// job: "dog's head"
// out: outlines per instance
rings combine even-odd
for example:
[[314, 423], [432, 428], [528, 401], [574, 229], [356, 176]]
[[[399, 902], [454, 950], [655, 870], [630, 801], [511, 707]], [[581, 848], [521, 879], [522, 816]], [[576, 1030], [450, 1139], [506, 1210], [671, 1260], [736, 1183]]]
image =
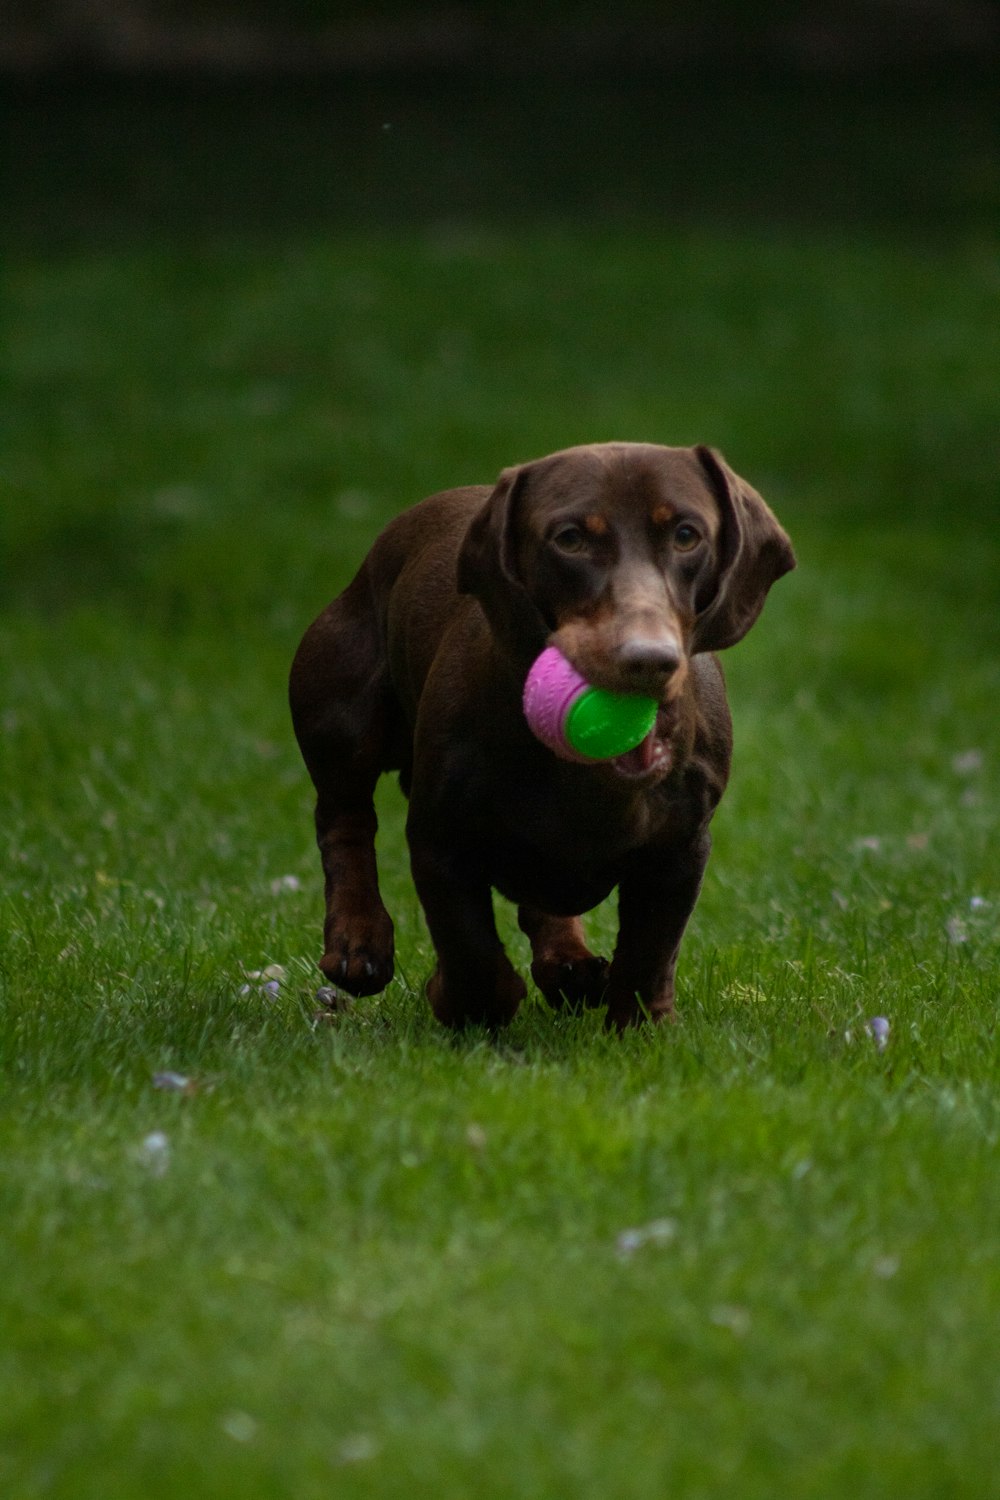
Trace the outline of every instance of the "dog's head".
[[726, 648], [743, 638], [758, 616], [772, 583], [796, 565], [790, 541], [763, 499], [710, 448], [670, 448], [647, 444], [612, 443], [570, 449], [505, 471], [469, 528], [459, 556], [458, 588], [479, 598], [496, 636], [527, 666], [546, 643], [555, 644], [589, 682], [612, 691], [644, 693], [667, 704], [681, 692], [692, 654]]

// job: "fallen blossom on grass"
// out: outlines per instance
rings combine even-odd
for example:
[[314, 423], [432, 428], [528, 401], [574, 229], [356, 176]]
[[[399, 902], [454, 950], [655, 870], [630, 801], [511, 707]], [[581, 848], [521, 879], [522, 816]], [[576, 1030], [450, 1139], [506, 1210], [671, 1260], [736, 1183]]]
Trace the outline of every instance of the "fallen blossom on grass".
[[879, 1051], [883, 1051], [888, 1044], [890, 1032], [890, 1024], [887, 1018], [883, 1016], [875, 1016], [868, 1020], [866, 1028]]
[[379, 1451], [379, 1444], [372, 1436], [366, 1433], [356, 1433], [345, 1438], [340, 1445], [337, 1454], [337, 1460], [342, 1465], [351, 1465], [366, 1462], [376, 1457]]
[[238, 992], [241, 996], [247, 996], [255, 992], [266, 996], [272, 1000], [280, 995], [280, 988], [286, 977], [286, 969], [280, 964], [271, 964], [260, 970], [246, 971], [247, 982], [241, 986]]
[[165, 1175], [170, 1166], [170, 1140], [164, 1132], [157, 1130], [146, 1135], [137, 1150], [137, 1158], [140, 1164], [146, 1168], [153, 1177], [161, 1177]]
[[325, 985], [316, 990], [314, 998], [317, 1006], [312, 1018], [314, 1025], [331, 1024], [350, 1008], [350, 997], [331, 986]]
[[726, 1329], [736, 1337], [743, 1338], [748, 1333], [751, 1325], [751, 1319], [749, 1311], [745, 1307], [731, 1304], [724, 1304], [714, 1307], [710, 1314], [710, 1321], [717, 1327]]
[[164, 1070], [153, 1073], [152, 1084], [155, 1089], [165, 1092], [177, 1093], [190, 1097], [202, 1092], [209, 1092], [214, 1086], [214, 1080], [190, 1076], [171, 1070]]
[[155, 1089], [168, 1092], [193, 1093], [196, 1087], [191, 1079], [185, 1075], [171, 1071], [161, 1071], [153, 1074], [152, 1084]]
[[973, 748], [954, 755], [951, 762], [952, 770], [957, 774], [963, 776], [971, 776], [979, 772], [983, 766], [983, 755], [980, 749]]
[[898, 1272], [900, 1265], [900, 1260], [898, 1255], [886, 1255], [876, 1257], [872, 1264], [872, 1272], [878, 1279], [885, 1280], [892, 1279]]
[[627, 1228], [619, 1233], [616, 1240], [616, 1253], [620, 1259], [627, 1260], [645, 1245], [665, 1246], [671, 1243], [676, 1236], [678, 1226], [676, 1220], [669, 1218], [659, 1218], [644, 1226]]
[[251, 1442], [257, 1434], [258, 1426], [256, 1419], [244, 1411], [235, 1410], [226, 1414], [222, 1419], [220, 1425], [224, 1433], [234, 1441], [244, 1444]]

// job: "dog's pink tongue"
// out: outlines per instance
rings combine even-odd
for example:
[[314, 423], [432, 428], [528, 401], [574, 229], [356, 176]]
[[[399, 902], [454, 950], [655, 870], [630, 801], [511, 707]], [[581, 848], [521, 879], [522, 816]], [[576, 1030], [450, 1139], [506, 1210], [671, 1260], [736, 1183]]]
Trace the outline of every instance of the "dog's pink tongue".
[[654, 762], [655, 727], [633, 750], [615, 758], [615, 762], [632, 774], [640, 774], [650, 769]]

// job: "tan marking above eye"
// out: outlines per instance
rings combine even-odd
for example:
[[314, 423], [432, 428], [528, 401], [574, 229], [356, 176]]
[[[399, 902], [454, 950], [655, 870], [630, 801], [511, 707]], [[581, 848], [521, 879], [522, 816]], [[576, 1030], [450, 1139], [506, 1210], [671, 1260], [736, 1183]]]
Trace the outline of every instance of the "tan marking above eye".
[[650, 517], [652, 524], [657, 527], [664, 527], [668, 525], [673, 518], [674, 512], [672, 508], [667, 503], [662, 503], [653, 510]]
[[608, 534], [609, 526], [605, 517], [597, 513], [593, 513], [586, 516], [583, 523], [587, 531], [592, 535], [602, 537]]

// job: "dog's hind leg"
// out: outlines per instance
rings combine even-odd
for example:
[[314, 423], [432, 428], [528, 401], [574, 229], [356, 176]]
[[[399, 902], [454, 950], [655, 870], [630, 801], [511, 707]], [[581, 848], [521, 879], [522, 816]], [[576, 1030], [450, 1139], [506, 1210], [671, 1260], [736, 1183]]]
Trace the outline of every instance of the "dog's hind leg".
[[390, 982], [394, 967], [393, 927], [379, 890], [374, 841], [377, 825], [372, 793], [382, 771], [400, 768], [398, 715], [366, 586], [361, 575], [312, 625], [300, 645], [291, 671], [290, 698], [295, 733], [317, 793], [315, 824], [325, 883], [324, 953], [318, 965], [331, 982], [356, 996], [378, 993]]
[[602, 1004], [609, 980], [609, 965], [606, 960], [593, 954], [587, 946], [580, 918], [549, 915], [527, 904], [518, 907], [518, 923], [531, 942], [533, 959], [531, 967], [532, 978], [548, 1004], [556, 1009], [565, 1008], [573, 1011]]

